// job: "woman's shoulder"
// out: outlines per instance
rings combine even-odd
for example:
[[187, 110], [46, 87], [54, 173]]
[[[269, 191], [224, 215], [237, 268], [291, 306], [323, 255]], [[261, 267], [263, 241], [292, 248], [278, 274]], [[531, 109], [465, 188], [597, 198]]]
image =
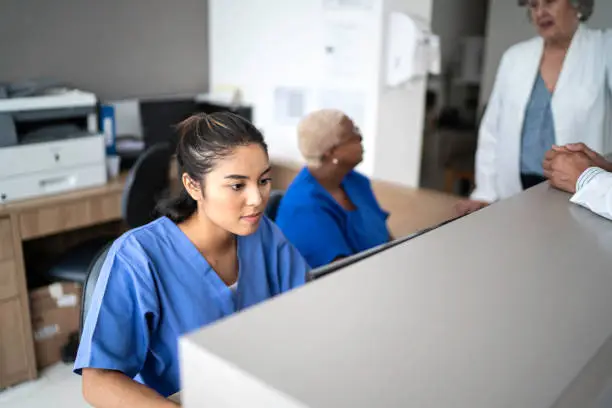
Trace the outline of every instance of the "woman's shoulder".
[[267, 217], [265, 215], [261, 220], [258, 228], [256, 232], [250, 236], [248, 238], [251, 243], [261, 245], [268, 247], [277, 247], [286, 245], [288, 241], [278, 225]]
[[312, 175], [307, 167], [303, 167], [297, 174], [291, 182], [287, 188], [286, 194], [301, 195], [307, 195], [311, 193], [316, 190], [317, 186], [316, 179]]
[[289, 207], [294, 208], [298, 207], [307, 208], [313, 206], [321, 206], [327, 198], [325, 192], [316, 179], [311, 174], [307, 168], [305, 167], [298, 173], [285, 192], [279, 208], [279, 212], [287, 210]]
[[499, 66], [503, 66], [503, 63], [510, 61], [524, 59], [526, 54], [532, 52], [539, 52], [541, 46], [543, 42], [542, 38], [538, 36], [535, 36], [527, 40], [522, 41], [511, 46], [505, 51], [502, 57], [502, 64]]
[[161, 240], [165, 239], [164, 232], [168, 227], [167, 222], [172, 223], [169, 219], [161, 218], [143, 226], [132, 229], [124, 233], [112, 243], [105, 257], [96, 286], [102, 284], [114, 287], [125, 288], [130, 287], [135, 288], [139, 291], [154, 294], [156, 290], [155, 286], [156, 276], [159, 276], [159, 271], [153, 266], [158, 264], [159, 259], [163, 259], [164, 254], [160, 254]]
[[589, 43], [593, 43], [599, 48], [608, 52], [612, 52], [610, 48], [612, 45], [612, 29], [595, 29], [584, 27], [580, 30]]
[[346, 176], [346, 180], [350, 181], [351, 182], [359, 184], [364, 186], [371, 187], [371, 181], [366, 175], [355, 170], [353, 170]]
[[113, 242], [109, 250], [108, 256], [120, 259], [131, 264], [137, 264], [148, 263], [149, 255], [156, 248], [160, 248], [160, 242], [168, 238], [169, 227], [168, 223], [172, 223], [172, 221], [165, 217], [161, 217], [143, 226], [132, 229], [124, 233]]

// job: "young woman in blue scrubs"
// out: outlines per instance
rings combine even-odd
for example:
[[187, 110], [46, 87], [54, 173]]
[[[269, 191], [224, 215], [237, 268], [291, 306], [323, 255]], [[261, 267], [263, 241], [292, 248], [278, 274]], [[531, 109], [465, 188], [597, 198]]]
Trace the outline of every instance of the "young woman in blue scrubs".
[[266, 145], [261, 134], [251, 123], [232, 113], [217, 113], [209, 115], [196, 115], [180, 123], [177, 153], [183, 187], [180, 196], [159, 209], [164, 216], [149, 224], [127, 232], [112, 245], [103, 267], [85, 324], [74, 371], [82, 374], [84, 398], [95, 407], [155, 407], [174, 406], [165, 398], [179, 390], [179, 369], [177, 342], [179, 336], [296, 287], [304, 284], [308, 266], [298, 252], [284, 237], [278, 228], [263, 215], [270, 192], [270, 168]]
[[307, 166], [297, 175], [281, 201], [276, 220], [285, 235], [298, 249], [311, 267], [319, 267], [340, 258], [349, 256], [389, 241], [391, 237], [386, 224], [389, 214], [380, 207], [375, 197], [368, 179], [354, 170], [363, 158], [362, 138], [360, 132], [349, 117], [337, 110], [326, 109], [314, 112], [305, 117], [298, 126], [299, 149], [307, 161]]

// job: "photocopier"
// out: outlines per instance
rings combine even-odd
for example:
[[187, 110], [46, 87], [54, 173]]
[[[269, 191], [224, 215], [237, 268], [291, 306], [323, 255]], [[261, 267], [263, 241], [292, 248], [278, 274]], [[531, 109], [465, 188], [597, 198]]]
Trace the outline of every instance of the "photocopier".
[[98, 101], [96, 95], [76, 89], [51, 87], [12, 88], [0, 86], [0, 204], [14, 201], [104, 184], [107, 180], [105, 139], [99, 129], [98, 112]]

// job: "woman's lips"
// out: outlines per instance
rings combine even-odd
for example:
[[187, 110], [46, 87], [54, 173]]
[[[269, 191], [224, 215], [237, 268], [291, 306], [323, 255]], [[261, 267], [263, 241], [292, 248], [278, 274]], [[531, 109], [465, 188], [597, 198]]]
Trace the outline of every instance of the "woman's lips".
[[554, 22], [552, 21], [541, 21], [543, 22], [539, 22], [538, 25], [541, 29], [547, 29], [552, 27], [553, 25], [554, 27]]
[[241, 219], [253, 224], [258, 222], [262, 215], [261, 211], [257, 213], [251, 214], [250, 215], [242, 216]]

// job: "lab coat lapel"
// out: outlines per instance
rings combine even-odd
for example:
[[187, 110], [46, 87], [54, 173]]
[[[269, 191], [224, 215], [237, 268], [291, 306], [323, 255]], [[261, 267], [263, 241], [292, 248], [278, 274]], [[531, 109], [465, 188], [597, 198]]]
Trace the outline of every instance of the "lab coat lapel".
[[[529, 55], [524, 55], [524, 57], [521, 61], [517, 61], [517, 68], [522, 66], [522, 69], [517, 69], [516, 73], [519, 77], [514, 81], [512, 83], [517, 85], [513, 92], [517, 92], [517, 100], [521, 102], [519, 107], [521, 130], [523, 125], [527, 105], [530, 99], [535, 82], [538, 74], [543, 51], [543, 41], [540, 37], [534, 38], [534, 40], [528, 50]], [[520, 138], [519, 136], [517, 148], [520, 149]]]
[[553, 104], [556, 99], [563, 98], [563, 93], [568, 84], [571, 80], [573, 72], [575, 71], [581, 60], [581, 50], [584, 45], [582, 40], [584, 36], [584, 27], [580, 25], [573, 37], [565, 57], [558, 81], [553, 95]]
[[581, 58], [584, 54], [585, 42], [584, 44], [585, 30], [581, 24], [575, 33], [563, 63], [559, 78], [553, 94], [551, 105], [553, 114], [557, 144], [563, 144], [568, 143], [567, 136], [573, 120], [572, 112], [568, 112], [564, 111], [564, 104], [567, 105], [567, 98], [572, 98], [572, 84], [581, 82], [573, 80], [580, 64], [585, 62]]
[[502, 131], [509, 136], [501, 138], [500, 149], [503, 154], [499, 154], [499, 165], [506, 170], [500, 176], [500, 182], [501, 194], [506, 196], [522, 189], [520, 177], [520, 155], [523, 125], [525, 117], [525, 113], [539, 69], [543, 48], [543, 41], [540, 37], [536, 37], [526, 45], [512, 65], [508, 67], [509, 88], [508, 92], [512, 95], [511, 100], [512, 111], [516, 112], [516, 122], [512, 122], [513, 129], [507, 128]]

